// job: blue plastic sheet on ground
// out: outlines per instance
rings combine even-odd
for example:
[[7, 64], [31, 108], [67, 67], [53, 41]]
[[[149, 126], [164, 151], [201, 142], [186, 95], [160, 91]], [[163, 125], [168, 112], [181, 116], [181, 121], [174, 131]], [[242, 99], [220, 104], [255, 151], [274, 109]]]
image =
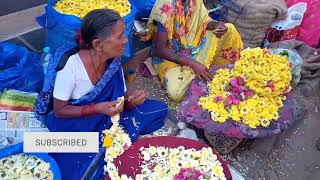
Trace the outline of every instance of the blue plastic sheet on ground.
[[43, 69], [40, 58], [39, 54], [32, 52], [30, 52], [27, 48], [10, 43], [0, 43], [0, 93], [5, 89], [14, 89], [27, 92], [39, 92], [42, 88], [44, 76]]
[[[46, 153], [25, 153], [23, 154], [31, 155], [35, 156], [50, 164], [50, 168], [54, 175], [54, 180], [61, 180], [61, 175], [60, 170], [56, 162], [51, 156]], [[23, 153], [23, 143], [19, 143], [19, 144], [14, 145], [1, 149], [0, 150], [0, 159], [13, 155]]]
[[[47, 29], [46, 46], [50, 47], [53, 54], [57, 48], [63, 45], [69, 45], [73, 46], [76, 45], [75, 37], [76, 33], [75, 31], [80, 29], [81, 25], [81, 19], [75, 16], [71, 15], [62, 14], [54, 9], [54, 4], [59, 0], [48, 0], [48, 4], [47, 4], [45, 13], [41, 16], [36, 18], [37, 22], [43, 27]], [[123, 62], [132, 57], [134, 52], [133, 47], [132, 40], [133, 32], [132, 27], [133, 29], [133, 24], [137, 11], [136, 7], [135, 7], [130, 0], [131, 4], [131, 11], [128, 15], [123, 18], [125, 22], [126, 26], [125, 33], [129, 40], [128, 44], [126, 45], [123, 57]]]

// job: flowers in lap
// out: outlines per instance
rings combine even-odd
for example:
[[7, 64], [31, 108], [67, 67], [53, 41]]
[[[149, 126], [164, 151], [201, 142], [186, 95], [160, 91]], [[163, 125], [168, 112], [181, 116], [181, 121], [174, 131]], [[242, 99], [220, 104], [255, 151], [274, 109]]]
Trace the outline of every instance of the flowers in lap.
[[290, 84], [291, 78], [291, 72], [290, 65], [286, 56], [276, 55], [271, 54], [267, 49], [255, 48], [253, 49], [247, 49], [241, 52], [240, 60], [236, 61], [234, 69], [219, 69], [212, 81], [208, 85], [210, 92], [209, 96], [199, 98], [199, 103], [202, 108], [211, 112], [212, 120], [222, 123], [229, 119], [247, 125], [251, 128], [255, 128], [259, 126], [268, 127], [271, 123], [279, 118], [279, 109], [283, 106], [283, 102], [286, 98], [285, 94], [291, 90]]
[[119, 12], [122, 17], [127, 15], [130, 13], [131, 9], [131, 5], [129, 1], [127, 0], [61, 0], [56, 3], [54, 8], [59, 12], [65, 14], [77, 16], [77, 17], [82, 18], [89, 12], [96, 9], [101, 9], [105, 8], [112, 9], [118, 12]]

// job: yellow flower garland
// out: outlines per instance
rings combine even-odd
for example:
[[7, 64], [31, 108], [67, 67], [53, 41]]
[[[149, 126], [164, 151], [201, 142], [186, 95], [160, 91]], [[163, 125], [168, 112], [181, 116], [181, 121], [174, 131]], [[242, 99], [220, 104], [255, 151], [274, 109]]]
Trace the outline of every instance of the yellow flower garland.
[[[272, 55], [267, 49], [256, 48], [252, 49], [247, 49], [241, 52], [241, 59], [235, 63], [235, 67], [231, 70], [227, 69], [222, 69], [218, 70], [215, 76], [208, 86], [210, 93], [207, 97], [201, 97], [199, 103], [202, 108], [211, 112], [212, 120], [222, 123], [228, 119], [248, 125], [251, 128], [255, 128], [259, 126], [268, 127], [271, 123], [279, 118], [279, 109], [283, 106], [283, 102], [286, 98], [285, 94], [291, 90], [290, 84], [291, 78], [291, 69], [287, 57], [278, 55]], [[229, 104], [226, 107], [226, 102], [231, 93], [230, 91], [226, 90], [230, 85], [230, 81], [237, 77], [243, 79], [245, 84], [244, 86], [254, 94], [249, 98], [239, 98], [242, 100], [235, 104]], [[221, 97], [220, 101], [215, 100], [216, 97]]]
[[105, 8], [112, 9], [120, 13], [121, 16], [123, 17], [129, 14], [131, 10], [131, 5], [129, 1], [127, 0], [61, 0], [56, 3], [54, 8], [59, 12], [65, 14], [77, 16], [77, 17], [82, 18], [89, 12], [96, 9], [101, 9]]

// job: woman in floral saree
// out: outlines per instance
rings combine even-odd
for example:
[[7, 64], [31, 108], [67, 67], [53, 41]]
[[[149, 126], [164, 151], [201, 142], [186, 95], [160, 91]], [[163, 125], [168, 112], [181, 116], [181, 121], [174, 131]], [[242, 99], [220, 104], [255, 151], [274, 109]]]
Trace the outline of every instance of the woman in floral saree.
[[[98, 132], [101, 136], [103, 130], [110, 128], [112, 124], [110, 117], [120, 113], [120, 124], [129, 136], [132, 142], [135, 142], [140, 135], [152, 133], [162, 127], [167, 114], [167, 106], [163, 102], [152, 100], [148, 100], [144, 91], [139, 90], [127, 95], [126, 90], [121, 61], [118, 57], [122, 56], [127, 39], [124, 34], [124, 23], [119, 14], [111, 10], [105, 9], [95, 10], [85, 16], [81, 29], [81, 37], [79, 40], [81, 47], [79, 51], [69, 57], [63, 68], [56, 73], [56, 69], [68, 48], [63, 47], [59, 48], [55, 54], [54, 62], [49, 62], [49, 64], [43, 90], [38, 97], [35, 108], [37, 119], [44, 121], [50, 131], [55, 132]], [[81, 179], [96, 154], [92, 153], [54, 153], [52, 155], [59, 165], [63, 179], [73, 180], [77, 180]], [[102, 160], [94, 179], [103, 179], [103, 167], [104, 163]], [[119, 107], [117, 104], [119, 98], [124, 96], [126, 99]], [[53, 96], [53, 107], [47, 102], [49, 96]], [[156, 113], [148, 113], [158, 110]], [[100, 140], [100, 148], [102, 144]]]
[[209, 16], [208, 11], [204, 5], [202, 0], [158, 0], [155, 4], [151, 13], [148, 24], [150, 32], [149, 37], [153, 39], [152, 52], [153, 59], [152, 62], [158, 75], [170, 98], [178, 102], [182, 100], [191, 81], [197, 76], [202, 80], [209, 81], [212, 79], [208, 69], [212, 65], [221, 65], [234, 63], [238, 58], [239, 51], [243, 48], [243, 44], [240, 35], [232, 24], [226, 24], [212, 20]]

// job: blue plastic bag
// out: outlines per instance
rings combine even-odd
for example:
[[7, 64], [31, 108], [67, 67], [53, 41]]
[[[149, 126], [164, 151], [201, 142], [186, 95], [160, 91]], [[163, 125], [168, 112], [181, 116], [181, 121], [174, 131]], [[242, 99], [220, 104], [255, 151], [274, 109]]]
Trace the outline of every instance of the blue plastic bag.
[[156, 1], [157, 0], [136, 0], [132, 2], [134, 5], [138, 10], [138, 12], [136, 16], [138, 18], [147, 18], [149, 17], [153, 7]]
[[[37, 157], [50, 164], [50, 170], [53, 172], [54, 176], [54, 180], [61, 180], [61, 175], [60, 170], [55, 160], [50, 156], [46, 153], [24, 153], [24, 154], [28, 155], [32, 155]], [[18, 144], [14, 145], [1, 149], [0, 150], [0, 159], [4, 158], [9, 156], [18, 154], [23, 153], [23, 142]]]
[[79, 47], [77, 46], [73, 46], [65, 45], [58, 48], [57, 49], [54, 55], [53, 61], [49, 62], [48, 66], [47, 73], [44, 79], [43, 88], [39, 93], [36, 100], [34, 109], [35, 113], [36, 119], [45, 123], [46, 120], [49, 113], [52, 111], [53, 107], [53, 93], [54, 87], [57, 71], [59, 71], [58, 67], [61, 61], [67, 62], [66, 60], [72, 55], [70, 54], [74, 54], [79, 51]]
[[[52, 55], [58, 47], [64, 45], [68, 45], [73, 46], [77, 44], [75, 39], [76, 31], [80, 29], [81, 25], [81, 19], [75, 16], [71, 15], [62, 14], [55, 10], [54, 7], [55, 3], [59, 0], [48, 0], [48, 4], [47, 4], [45, 13], [41, 16], [36, 18], [37, 22], [43, 27], [47, 29], [46, 46], [50, 47]], [[132, 41], [133, 33], [133, 24], [137, 10], [135, 6], [131, 4], [131, 11], [128, 15], [123, 18], [126, 25], [125, 34], [128, 38], [129, 41], [126, 46], [123, 56], [124, 62], [128, 59], [132, 57], [134, 52], [133, 47]]]
[[9, 43], [0, 43], [0, 93], [5, 89], [13, 89], [28, 92], [39, 92], [42, 88], [44, 76], [43, 72], [43, 68], [41, 63], [40, 56], [36, 53], [30, 52], [27, 48], [13, 44]]

